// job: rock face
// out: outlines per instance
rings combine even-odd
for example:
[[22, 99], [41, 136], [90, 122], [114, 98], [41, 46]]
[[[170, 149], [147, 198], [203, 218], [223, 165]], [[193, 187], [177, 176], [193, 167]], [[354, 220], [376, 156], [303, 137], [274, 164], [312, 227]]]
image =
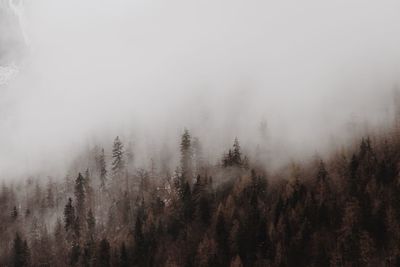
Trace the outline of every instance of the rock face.
[[0, 0], [0, 85], [4, 84], [18, 72], [18, 67], [23, 57], [27, 47], [27, 41], [23, 30], [21, 18], [22, 14], [22, 0]]
[[26, 48], [26, 43], [24, 35], [21, 27], [20, 14], [18, 11], [21, 3], [13, 0], [0, 0], [0, 66], [8, 65], [13, 63], [16, 64], [20, 61], [23, 53]]

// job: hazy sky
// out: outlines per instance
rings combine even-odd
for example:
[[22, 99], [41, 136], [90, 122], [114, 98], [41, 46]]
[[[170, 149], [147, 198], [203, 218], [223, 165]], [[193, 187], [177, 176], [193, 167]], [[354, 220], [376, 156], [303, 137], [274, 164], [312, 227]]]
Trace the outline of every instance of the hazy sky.
[[183, 128], [188, 127], [205, 142], [208, 153], [221, 152], [237, 135], [244, 146], [252, 147], [261, 142], [257, 129], [263, 117], [268, 123], [271, 146], [278, 150], [282, 144], [292, 153], [322, 151], [334, 136], [340, 140], [350, 134], [349, 122], [366, 120], [375, 125], [389, 118], [392, 88], [399, 81], [400, 65], [400, 1], [231, 1], [207, 0], [198, 1], [132, 0], [25, 0], [23, 31], [29, 40], [29, 47], [20, 66], [19, 75], [7, 86], [1, 87], [0, 128], [0, 169], [5, 173], [26, 168], [33, 169], [66, 161], [76, 149], [84, 146], [91, 139], [112, 141], [113, 136], [119, 134], [131, 137], [138, 149], [147, 157], [145, 147], [158, 145], [168, 138], [174, 146]]

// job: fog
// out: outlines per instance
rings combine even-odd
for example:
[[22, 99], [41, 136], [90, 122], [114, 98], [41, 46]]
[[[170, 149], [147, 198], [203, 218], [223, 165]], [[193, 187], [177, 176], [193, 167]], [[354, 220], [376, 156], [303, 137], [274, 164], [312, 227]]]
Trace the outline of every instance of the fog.
[[[0, 42], [4, 67], [18, 65], [18, 73], [1, 87], [0, 126], [0, 169], [4, 177], [67, 166], [76, 154], [97, 142], [105, 144], [108, 151], [114, 137], [119, 134], [126, 143], [132, 142], [137, 156], [138, 164], [144, 164], [165, 145], [174, 151], [178, 151], [179, 136], [185, 127], [203, 142], [207, 156], [213, 161], [218, 159], [237, 136], [249, 153], [258, 145], [263, 146], [272, 154], [268, 160], [278, 162], [316, 153], [324, 153], [334, 146], [341, 145], [355, 134], [358, 124], [363, 130], [386, 126], [392, 118], [392, 90], [399, 80], [400, 64], [400, 1], [271, 1], [205, 0], [201, 1], [55, 0], [24, 0], [23, 5], [23, 19], [17, 20], [17, 27], [0, 27], [0, 35], [20, 32], [18, 41], [25, 43], [16, 53], [12, 42]], [[267, 136], [260, 135], [259, 124], [266, 120], [268, 127]]]

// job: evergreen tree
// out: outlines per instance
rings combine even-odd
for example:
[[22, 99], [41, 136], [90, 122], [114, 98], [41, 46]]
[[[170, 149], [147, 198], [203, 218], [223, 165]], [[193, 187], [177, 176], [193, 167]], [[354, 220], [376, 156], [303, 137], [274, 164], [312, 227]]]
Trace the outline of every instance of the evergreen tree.
[[50, 179], [47, 185], [47, 193], [46, 197], [47, 207], [51, 209], [52, 208], [54, 208], [55, 204], [53, 188], [53, 184], [51, 180]]
[[29, 266], [30, 258], [30, 254], [28, 246], [26, 241], [22, 240], [19, 234], [20, 233], [16, 233], [13, 244], [13, 266], [16, 267], [24, 267]]
[[239, 142], [237, 138], [235, 138], [234, 143], [232, 149], [229, 149], [228, 153], [223, 157], [222, 164], [224, 167], [235, 166], [239, 167], [243, 167], [247, 169], [249, 164], [248, 159], [247, 157], [242, 158], [242, 154]]
[[183, 187], [181, 195], [182, 206], [183, 208], [183, 213], [185, 221], [189, 222], [192, 218], [194, 210], [194, 205], [191, 192], [190, 186], [188, 182], [186, 181]]
[[91, 185], [91, 177], [89, 169], [87, 168], [85, 172], [84, 183], [84, 187], [85, 195], [86, 195], [85, 199], [87, 199], [87, 208], [92, 208], [94, 204], [94, 194], [93, 189]]
[[111, 256], [110, 249], [110, 245], [107, 239], [105, 238], [103, 238], [100, 243], [99, 246], [97, 260], [98, 265], [96, 266], [103, 267], [110, 267], [110, 260]]
[[217, 217], [217, 221], [215, 230], [217, 245], [218, 250], [221, 261], [220, 262], [220, 266], [226, 266], [228, 262], [230, 257], [229, 252], [229, 234], [222, 211], [220, 210]]
[[64, 219], [65, 229], [67, 232], [73, 229], [75, 221], [75, 210], [72, 204], [72, 200], [73, 199], [69, 198], [67, 203], [64, 209]]
[[181, 137], [180, 152], [181, 150], [181, 175], [185, 181], [189, 181], [190, 184], [192, 177], [192, 153], [191, 140], [191, 136], [188, 130], [186, 129], [185, 128], [184, 132]]
[[88, 237], [91, 242], [95, 239], [95, 232], [96, 222], [95, 218], [91, 209], [88, 211], [87, 220], [87, 225], [88, 233]]
[[97, 159], [98, 170], [100, 175], [99, 174], [100, 180], [100, 187], [101, 189], [105, 189], [107, 178], [107, 168], [106, 164], [104, 148], [102, 148], [100, 154]]
[[204, 170], [204, 164], [203, 151], [202, 146], [199, 139], [194, 137], [192, 146], [193, 148], [193, 156], [195, 164], [195, 168], [196, 174], [200, 174], [202, 170], [203, 168]]
[[233, 164], [237, 166], [241, 166], [242, 162], [242, 158], [241, 149], [239, 143], [238, 138], [235, 138], [233, 146], [233, 150], [232, 155]]
[[85, 220], [86, 214], [86, 199], [85, 184], [85, 180], [81, 173], [79, 173], [78, 176], [75, 181], [75, 190], [74, 192], [76, 204], [76, 212], [77, 218], [78, 218], [77, 222], [81, 227], [81, 222]]
[[17, 220], [18, 216], [18, 211], [16, 206], [14, 206], [12, 211], [11, 213], [11, 217], [13, 221]]
[[122, 267], [129, 267], [130, 265], [128, 254], [126, 247], [125, 242], [123, 242], [120, 249], [119, 266]]
[[135, 245], [134, 254], [136, 264], [142, 267], [146, 259], [145, 237], [143, 233], [143, 224], [142, 219], [140, 215], [138, 215], [136, 219], [134, 234]]
[[122, 143], [120, 140], [119, 136], [117, 136], [114, 141], [112, 153], [112, 169], [113, 173], [115, 176], [119, 176], [122, 175], [125, 167], [124, 150], [124, 148]]

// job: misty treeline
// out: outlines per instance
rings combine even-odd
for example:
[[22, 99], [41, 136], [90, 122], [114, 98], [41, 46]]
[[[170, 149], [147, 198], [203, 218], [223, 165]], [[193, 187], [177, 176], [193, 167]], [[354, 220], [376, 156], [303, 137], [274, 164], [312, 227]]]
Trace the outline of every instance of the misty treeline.
[[340, 150], [324, 160], [320, 158], [308, 163], [298, 164], [294, 163], [269, 175], [255, 160], [245, 156], [237, 139], [216, 164], [209, 164], [203, 155], [201, 142], [185, 129], [181, 137], [179, 165], [172, 174], [152, 165], [147, 169], [132, 168], [135, 157], [119, 137], [115, 138], [112, 151], [106, 151], [99, 146], [89, 152], [81, 162], [80, 170], [70, 170], [64, 179], [47, 179], [29, 178], [23, 181], [3, 182], [0, 193], [0, 266], [233, 266], [400, 266], [400, 183], [398, 174], [400, 158], [400, 135], [398, 129], [385, 135], [364, 137], [355, 145]]

